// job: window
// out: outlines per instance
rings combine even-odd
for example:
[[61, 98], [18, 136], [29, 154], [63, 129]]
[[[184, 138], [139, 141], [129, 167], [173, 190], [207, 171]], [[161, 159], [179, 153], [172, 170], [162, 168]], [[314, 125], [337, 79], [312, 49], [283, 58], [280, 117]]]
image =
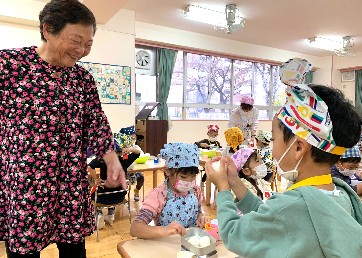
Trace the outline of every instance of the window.
[[[232, 110], [238, 106], [234, 99], [238, 95], [243, 94], [252, 95], [255, 101], [255, 105], [259, 110], [259, 120], [267, 120], [271, 119], [280, 106], [284, 104], [286, 99], [285, 88], [287, 87], [279, 80], [279, 67], [264, 63], [236, 60], [215, 56], [195, 54], [182, 51], [178, 51], [172, 76], [169, 96], [167, 102], [169, 109], [169, 117], [173, 120], [228, 120]], [[141, 107], [147, 102], [156, 101], [156, 92], [157, 76], [143, 75], [136, 74], [136, 105]]]

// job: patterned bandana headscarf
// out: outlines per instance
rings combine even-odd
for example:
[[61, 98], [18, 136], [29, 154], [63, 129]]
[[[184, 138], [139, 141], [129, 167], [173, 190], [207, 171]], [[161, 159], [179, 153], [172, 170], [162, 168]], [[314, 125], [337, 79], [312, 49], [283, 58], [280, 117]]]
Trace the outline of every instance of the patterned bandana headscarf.
[[211, 124], [207, 126], [208, 130], [208, 134], [209, 133], [212, 131], [214, 131], [218, 133], [219, 129], [219, 126], [215, 124]]
[[135, 129], [135, 128], [133, 125], [128, 127], [122, 128], [120, 129], [119, 133], [129, 135], [136, 134]]
[[253, 152], [254, 154], [255, 150], [251, 148], [243, 148], [239, 150], [232, 155], [231, 158], [234, 162], [238, 171], [240, 171], [244, 166], [247, 161], [252, 154]]
[[244, 139], [242, 131], [237, 127], [230, 127], [232, 128], [228, 128], [224, 133], [227, 144], [232, 147], [234, 151], [236, 151], [238, 146], [244, 141]]
[[267, 144], [269, 144], [272, 138], [272, 133], [269, 131], [265, 131], [259, 130], [256, 136], [256, 139], [261, 142]]
[[343, 158], [347, 158], [354, 157], [359, 158], [361, 157], [361, 153], [358, 146], [354, 146], [354, 147], [346, 149], [346, 150], [341, 157], [343, 160]]
[[160, 152], [161, 157], [165, 159], [165, 164], [170, 168], [196, 167], [200, 166], [199, 165], [199, 156], [200, 152], [196, 144], [176, 143], [170, 143], [164, 145], [164, 149], [161, 149]]
[[286, 90], [287, 98], [287, 102], [277, 113], [279, 120], [296, 135], [304, 139], [310, 144], [326, 152], [338, 155], [342, 155], [346, 148], [342, 147], [336, 145], [332, 135], [333, 128], [326, 103], [318, 96], [306, 85], [302, 84], [306, 73], [311, 70], [312, 66], [306, 59], [294, 58], [281, 65], [280, 70], [280, 78], [282, 82], [288, 86]]
[[114, 133], [114, 142], [116, 149], [117, 152], [120, 152], [123, 148], [127, 148], [132, 146], [133, 142], [133, 140], [131, 136], [123, 133]]

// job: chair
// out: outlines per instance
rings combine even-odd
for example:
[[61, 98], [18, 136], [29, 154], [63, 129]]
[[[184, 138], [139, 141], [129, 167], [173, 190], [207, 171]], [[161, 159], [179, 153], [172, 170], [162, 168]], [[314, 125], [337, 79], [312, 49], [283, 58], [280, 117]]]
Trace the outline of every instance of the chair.
[[[135, 185], [137, 184], [137, 180], [136, 173], [142, 173], [140, 172], [130, 172], [128, 171], [126, 176], [130, 183], [129, 182], [130, 187], [131, 185]], [[145, 192], [145, 187], [143, 184], [142, 189], [143, 194], [142, 198], [142, 201], [144, 201], [145, 194], [144, 190]], [[130, 188], [129, 189], [130, 191]]]
[[[96, 222], [96, 241], [99, 241], [99, 237], [98, 239], [99, 234], [98, 221], [98, 216], [97, 211], [98, 209], [122, 206], [121, 213], [122, 219], [123, 217], [123, 206], [127, 204], [128, 205], [129, 221], [131, 225], [131, 219], [130, 198], [130, 192], [131, 186], [130, 181], [126, 180], [128, 188], [127, 190], [118, 190], [102, 192], [98, 192], [99, 185], [95, 184], [93, 188], [92, 189], [95, 194], [94, 199], [94, 205], [95, 209], [94, 214]], [[125, 197], [123, 201], [114, 203], [108, 203], [106, 204], [97, 202], [100, 196], [104, 196], [112, 194], [122, 193], [123, 192], [127, 192], [127, 200]]]

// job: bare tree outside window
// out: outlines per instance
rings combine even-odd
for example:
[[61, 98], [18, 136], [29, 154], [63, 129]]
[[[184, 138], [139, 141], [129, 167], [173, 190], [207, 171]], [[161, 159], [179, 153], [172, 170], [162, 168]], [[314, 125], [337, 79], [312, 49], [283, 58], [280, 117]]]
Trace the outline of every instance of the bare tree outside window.
[[[178, 51], [171, 82], [170, 93], [167, 101], [169, 108], [169, 115], [171, 119], [180, 120], [180, 119], [193, 120], [228, 120], [231, 110], [236, 107], [238, 103], [233, 100], [236, 95], [252, 95], [255, 100], [255, 104], [259, 110], [259, 119], [271, 119], [274, 114], [285, 102], [286, 97], [285, 90], [286, 86], [279, 80], [279, 67], [264, 63], [228, 59], [216, 56], [195, 54], [182, 51]], [[136, 75], [136, 106], [142, 107], [145, 101], [150, 102], [155, 101], [155, 95], [149, 91], [155, 90], [157, 81], [154, 76], [144, 75]]]

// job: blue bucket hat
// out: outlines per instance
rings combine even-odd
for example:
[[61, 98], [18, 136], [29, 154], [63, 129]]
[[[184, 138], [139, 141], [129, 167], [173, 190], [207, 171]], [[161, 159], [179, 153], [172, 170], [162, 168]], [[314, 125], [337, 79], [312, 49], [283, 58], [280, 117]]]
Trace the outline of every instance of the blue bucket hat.
[[119, 133], [129, 135], [136, 134], [135, 129], [135, 128], [133, 125], [128, 127], [122, 128], [120, 129]]
[[198, 148], [195, 144], [179, 143], [174, 143], [165, 144], [163, 149], [161, 149], [160, 152], [161, 157], [165, 159], [165, 165], [166, 165], [170, 168], [196, 167], [198, 167], [199, 163], [199, 156], [200, 152]]
[[359, 146], [354, 146], [351, 148], [346, 149], [346, 150], [341, 157], [342, 158], [360, 157], [361, 157], [361, 153], [358, 147]]

